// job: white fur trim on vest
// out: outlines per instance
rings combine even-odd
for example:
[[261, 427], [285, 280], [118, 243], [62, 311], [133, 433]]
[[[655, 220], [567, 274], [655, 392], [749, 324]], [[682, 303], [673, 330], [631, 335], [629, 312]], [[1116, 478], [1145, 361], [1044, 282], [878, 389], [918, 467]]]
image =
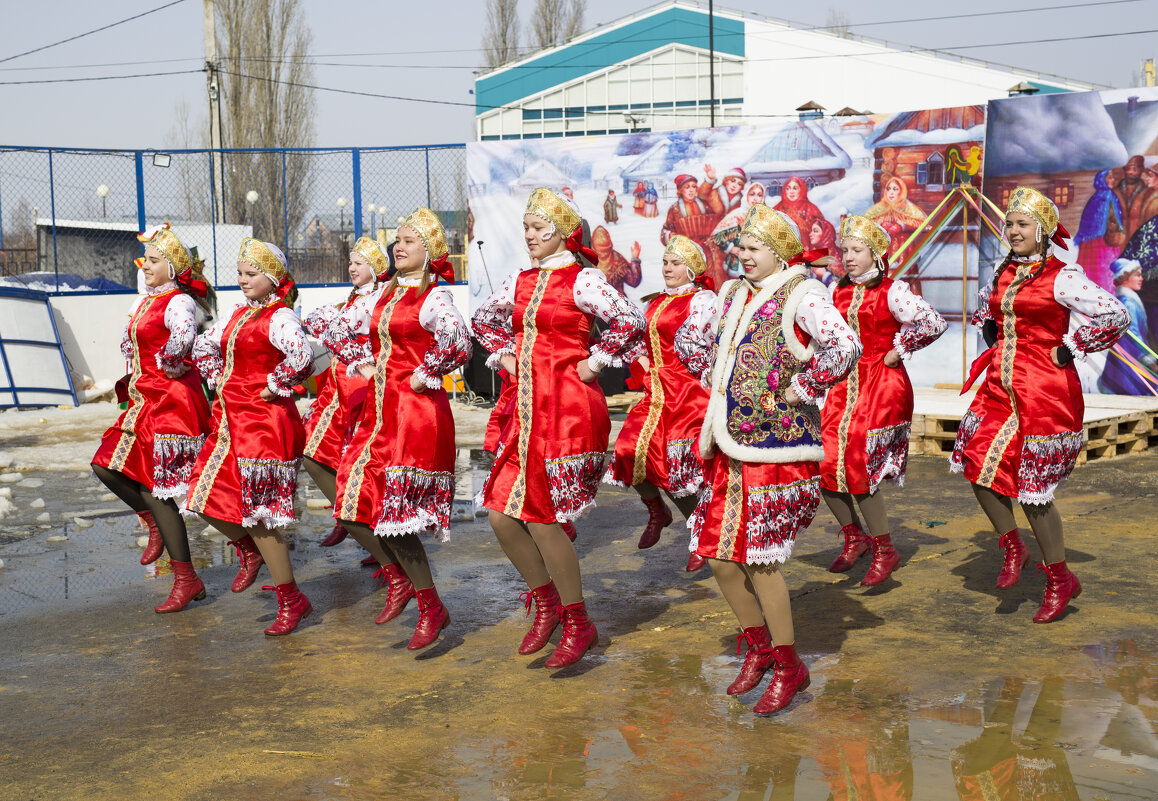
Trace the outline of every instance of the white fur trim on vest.
[[[702, 459], [710, 458], [714, 446], [735, 460], [758, 463], [782, 463], [802, 461], [822, 461], [824, 457], [823, 445], [804, 445], [770, 449], [741, 445], [732, 438], [727, 427], [728, 400], [727, 387], [735, 367], [735, 355], [731, 347], [740, 332], [745, 331], [753, 316], [787, 280], [794, 276], [808, 274], [805, 267], [793, 267], [769, 277], [767, 284], [751, 298], [748, 283], [740, 280], [727, 314], [721, 322], [716, 362], [713, 366], [710, 397], [699, 441], [699, 449]], [[817, 348], [814, 341], [805, 347], [796, 336], [794, 329], [796, 311], [804, 296], [820, 282], [807, 278], [788, 296], [782, 309], [782, 330], [786, 344], [791, 353], [803, 362], [811, 358]], [[729, 295], [728, 283], [724, 284], [717, 298], [720, 313]]]

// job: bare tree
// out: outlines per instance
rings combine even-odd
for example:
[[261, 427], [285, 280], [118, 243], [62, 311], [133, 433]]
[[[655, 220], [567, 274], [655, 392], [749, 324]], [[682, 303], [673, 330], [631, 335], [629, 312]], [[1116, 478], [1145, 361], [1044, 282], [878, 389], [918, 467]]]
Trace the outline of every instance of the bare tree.
[[517, 10], [518, 0], [487, 0], [486, 13], [486, 25], [483, 42], [488, 67], [496, 67], [514, 59], [518, 54], [518, 17]]
[[830, 7], [828, 10], [824, 29], [842, 38], [849, 38], [851, 33], [847, 13]]
[[[218, 51], [221, 57], [222, 115], [224, 146], [234, 148], [279, 148], [308, 147], [314, 143], [314, 97], [312, 88], [313, 68], [307, 57], [312, 34], [303, 24], [302, 0], [216, 0]], [[223, 168], [226, 222], [251, 222], [256, 236], [285, 244], [291, 230], [296, 230], [305, 216], [313, 182], [312, 162], [309, 154], [269, 153], [227, 154]]]
[[581, 32], [586, 6], [586, 0], [536, 0], [532, 18], [529, 24], [530, 39], [535, 46], [542, 48], [561, 42]]
[[[209, 218], [210, 192], [209, 179], [210, 175], [208, 156], [197, 154], [177, 154], [174, 163], [177, 179], [180, 185], [180, 208], [168, 212], [181, 220], [203, 220]], [[202, 114], [195, 120], [187, 100], [182, 97], [175, 104], [172, 123], [166, 137], [168, 146], [181, 150], [206, 148], [208, 144], [208, 127]]]

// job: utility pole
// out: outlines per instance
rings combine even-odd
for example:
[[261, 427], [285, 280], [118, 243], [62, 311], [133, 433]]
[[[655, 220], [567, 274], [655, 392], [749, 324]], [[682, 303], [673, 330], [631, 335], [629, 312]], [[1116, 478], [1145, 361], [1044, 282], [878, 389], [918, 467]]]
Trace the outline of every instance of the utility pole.
[[1144, 86], [1151, 87], [1156, 85], [1156, 72], [1154, 58], [1143, 60], [1142, 69]]
[[716, 104], [715, 81], [714, 62], [715, 58], [714, 35], [714, 4], [713, 0], [709, 0], [708, 8], [709, 18], [709, 63], [710, 107], [710, 127], [715, 127], [716, 121]]
[[223, 160], [220, 151], [222, 140], [220, 104], [220, 90], [217, 71], [217, 62], [215, 28], [215, 0], [203, 0], [204, 18], [205, 66], [207, 81], [211, 158], [213, 177], [214, 208], [213, 209], [214, 221], [219, 224], [224, 222]]

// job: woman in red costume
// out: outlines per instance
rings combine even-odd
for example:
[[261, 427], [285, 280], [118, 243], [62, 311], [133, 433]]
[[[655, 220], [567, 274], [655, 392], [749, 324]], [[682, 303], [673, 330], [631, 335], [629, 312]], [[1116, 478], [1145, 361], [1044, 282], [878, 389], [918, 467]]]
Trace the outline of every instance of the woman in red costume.
[[820, 462], [823, 457], [820, 413], [816, 405], [823, 393], [850, 373], [860, 353], [860, 344], [832, 304], [826, 286], [809, 277], [808, 262], [825, 254], [804, 251], [796, 224], [786, 215], [755, 203], [741, 231], [740, 258], [746, 277], [726, 283], [719, 294], [714, 332], [717, 338], [716, 355], [710, 371], [711, 395], [699, 441], [700, 456], [704, 459], [705, 487], [691, 522], [693, 551], [707, 559], [721, 591], [743, 628], [737, 643], [750, 646], [739, 675], [726, 692], [739, 695], [756, 687], [769, 667], [775, 664], [774, 676], [753, 711], [767, 715], [788, 706], [796, 692], [809, 686], [809, 672], [797, 653], [788, 589], [780, 568], [789, 558], [798, 532], [810, 524], [819, 503]]
[[238, 283], [246, 300], [231, 315], [194, 341], [194, 360], [209, 385], [217, 388], [211, 432], [194, 468], [186, 509], [197, 513], [234, 543], [242, 566], [231, 589], [238, 593], [252, 584], [262, 563], [268, 566], [280, 606], [276, 620], [264, 633], [273, 636], [289, 634], [313, 610], [307, 597], [298, 590], [282, 528], [295, 520], [294, 499], [305, 431], [293, 399], [292, 387], [304, 381], [312, 372], [312, 349], [293, 306], [298, 293], [280, 248], [249, 237], [243, 241], [238, 258]]
[[[642, 399], [631, 409], [615, 444], [613, 460], [603, 480], [608, 484], [635, 487], [649, 513], [648, 522], [637, 544], [640, 549], [650, 548], [659, 541], [661, 530], [672, 523], [672, 514], [663, 501], [659, 490], [665, 491], [686, 519], [692, 515], [703, 481], [702, 464], [695, 445], [708, 401], [708, 392], [698, 378], [709, 369], [714, 341], [710, 332], [716, 297], [705, 277], [706, 257], [700, 246], [689, 238], [678, 234], [670, 238], [661, 263], [665, 289], [651, 298], [646, 311], [647, 335], [635, 361], [647, 372]], [[700, 569], [705, 562], [694, 552], [689, 559], [688, 572]]]
[[793, 176], [784, 183], [782, 191], [781, 200], [772, 208], [785, 214], [793, 220], [802, 235], [803, 241], [808, 241], [814, 220], [824, 220], [824, 215], [818, 207], [808, 199], [808, 186], [801, 178]]
[[148, 527], [149, 539], [140, 564], [150, 564], [168, 549], [174, 584], [167, 600], [155, 608], [156, 613], [175, 612], [206, 596], [203, 584], [193, 569], [185, 524], [179, 511], [187, 492], [190, 474], [209, 427], [209, 407], [189, 355], [200, 323], [212, 314], [213, 293], [201, 276], [201, 268], [166, 223], [137, 236], [145, 246], [145, 255], [139, 262], [146, 288], [145, 295], [134, 302], [120, 347], [128, 362], [127, 409], [105, 434], [91, 464], [95, 474], [114, 494], [131, 507]]
[[[306, 442], [302, 465], [332, 505], [336, 497], [336, 475], [341, 456], [358, 420], [367, 389], [367, 380], [356, 372], [350, 373], [348, 363], [342, 359], [349, 356], [340, 343], [333, 342], [330, 336], [335, 318], [342, 318], [343, 331], [351, 334], [357, 342], [364, 345], [369, 342], [369, 313], [378, 298], [377, 289], [389, 270], [389, 259], [377, 240], [361, 236], [350, 251], [349, 274], [354, 287], [343, 304], [319, 306], [304, 319], [304, 328], [332, 351], [331, 363], [305, 420]], [[321, 543], [324, 548], [343, 542], [348, 532], [337, 522], [332, 531]]]
[[[848, 216], [842, 223], [841, 246], [846, 274], [833, 289], [833, 302], [862, 343], [862, 354], [855, 371], [828, 392], [822, 414], [825, 457], [821, 467], [821, 494], [842, 528], [845, 548], [828, 569], [835, 573], [845, 572], [872, 546], [872, 564], [860, 585], [873, 586], [885, 581], [900, 561], [891, 541], [883, 498], [877, 489], [884, 480], [903, 486], [914, 400], [913, 389], [902, 360], [935, 341], [947, 328], [945, 321], [928, 302], [912, 292], [907, 284], [887, 277], [889, 237], [882, 227], [863, 216]], [[857, 518], [857, 506], [867, 525], [871, 538], [862, 529]]]
[[878, 224], [889, 234], [891, 240], [888, 256], [893, 256], [904, 242], [906, 237], [922, 224], [927, 215], [921, 208], [908, 199], [908, 186], [900, 177], [892, 176], [886, 180], [880, 201], [869, 208], [864, 215]]
[[[1053, 503], [1054, 490], [1071, 473], [1083, 445], [1083, 398], [1073, 359], [1111, 347], [1129, 326], [1129, 314], [1121, 303], [1087, 277], [1079, 265], [1067, 265], [1052, 254], [1054, 244], [1066, 249], [1056, 206], [1036, 189], [1020, 186], [1011, 194], [1005, 220], [1005, 235], [1011, 251], [998, 266], [974, 317], [990, 347], [975, 361], [968, 387], [984, 369], [987, 376], [960, 424], [950, 464], [953, 471], [965, 473], [1005, 552], [997, 587], [1015, 586], [1029, 555], [1018, 534], [1011, 500], [1020, 502], [1043, 554], [1047, 588], [1034, 622], [1047, 623], [1062, 615], [1070, 599], [1079, 595], [1082, 587], [1066, 564], [1061, 516]], [[1090, 321], [1070, 333], [1071, 310], [1086, 315]]]
[[437, 285], [437, 278], [454, 283], [444, 230], [435, 213], [420, 206], [400, 225], [394, 251], [397, 275], [382, 289], [372, 309], [359, 310], [356, 321], [370, 330], [369, 344], [361, 343], [337, 319], [329, 339], [349, 347], [347, 362], [370, 383], [357, 428], [338, 465], [334, 517], [379, 560], [389, 589], [386, 605], [374, 622], [382, 624], [398, 616], [411, 598], [418, 597], [419, 617], [408, 648], [414, 651], [432, 644], [449, 622], [449, 614], [438, 595], [420, 533], [446, 540], [454, 491], [455, 427], [442, 377], [470, 360], [472, 348], [468, 329], [448, 290]]
[[[586, 612], [577, 553], [559, 523], [574, 520], [593, 504], [609, 439], [610, 423], [605, 397], [596, 381], [599, 370], [608, 365], [622, 366], [624, 357], [638, 347], [647, 323], [638, 308], [610, 286], [601, 271], [580, 265], [576, 253], [593, 263], [598, 261], [593, 251], [582, 245], [582, 217], [573, 203], [541, 187], [530, 194], [523, 220], [524, 235], [534, 266], [510, 277], [475, 313], [471, 323], [480, 342], [491, 354], [487, 366], [506, 369], [516, 383], [514, 412], [480, 497], [502, 548], [528, 585], [527, 608], [534, 602], [537, 618], [518, 650], [525, 655], [542, 649], [559, 622], [563, 622], [563, 637], [545, 665], [556, 668], [576, 662], [597, 640], [597, 631]], [[598, 344], [588, 347], [589, 333], [595, 316], [609, 325]]]

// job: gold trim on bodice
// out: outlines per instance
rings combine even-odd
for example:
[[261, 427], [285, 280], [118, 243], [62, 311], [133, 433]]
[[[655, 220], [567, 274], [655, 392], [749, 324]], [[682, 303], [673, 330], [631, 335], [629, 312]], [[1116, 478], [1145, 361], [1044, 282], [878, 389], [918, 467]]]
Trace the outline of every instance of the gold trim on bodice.
[[676, 296], [667, 295], [661, 299], [648, 325], [648, 331], [651, 360], [649, 374], [651, 397], [648, 413], [640, 432], [636, 445], [633, 468], [632, 481], [633, 486], [641, 484], [646, 477], [647, 458], [651, 440], [658, 425], [665, 402], [665, 396], [659, 372], [663, 365], [663, 358], [659, 336], [658, 327], [663, 312]]
[[[848, 493], [847, 474], [845, 458], [853, 414], [853, 409], [859, 396], [859, 365], [854, 365], [846, 380], [846, 391], [845, 406], [838, 429], [838, 448], [836, 460], [836, 481], [838, 491]], [[856, 338], [860, 340], [859, 312], [865, 297], [865, 286], [855, 285], [846, 318], [847, 323]]]
[[519, 425], [518, 447], [519, 472], [509, 494], [503, 513], [518, 520], [521, 516], [526, 492], [527, 457], [530, 442], [534, 405], [533, 378], [533, 351], [538, 332], [536, 320], [537, 311], [543, 299], [551, 275], [549, 271], [539, 270], [536, 276], [536, 283], [523, 315], [523, 339], [519, 350], [517, 369], [516, 408]]

